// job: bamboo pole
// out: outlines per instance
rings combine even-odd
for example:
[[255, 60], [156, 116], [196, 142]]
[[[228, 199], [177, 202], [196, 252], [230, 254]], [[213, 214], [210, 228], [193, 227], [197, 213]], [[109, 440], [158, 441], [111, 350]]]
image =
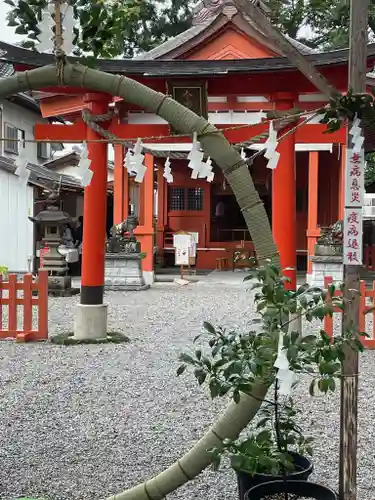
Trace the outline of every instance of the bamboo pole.
[[[347, 346], [345, 350], [345, 358], [342, 365], [340, 426], [340, 453], [339, 492], [340, 500], [357, 500], [357, 445], [358, 437], [357, 433], [358, 421], [358, 352]], [[351, 0], [350, 27], [349, 86], [355, 93], [366, 93], [366, 88], [369, 0]], [[343, 315], [343, 334], [349, 329], [360, 331], [359, 315], [360, 307], [360, 266], [344, 266], [344, 301], [346, 305]], [[348, 133], [347, 145], [351, 146], [351, 138]]]

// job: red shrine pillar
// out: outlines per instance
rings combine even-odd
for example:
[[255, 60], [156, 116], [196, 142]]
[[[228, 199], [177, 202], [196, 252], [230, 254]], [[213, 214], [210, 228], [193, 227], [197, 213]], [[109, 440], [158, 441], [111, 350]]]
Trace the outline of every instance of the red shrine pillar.
[[[295, 135], [291, 134], [280, 142], [277, 150], [281, 154], [277, 168], [273, 171], [272, 178], [272, 229], [274, 239], [279, 251], [280, 256], [281, 268], [292, 268], [294, 269], [283, 273], [293, 281], [286, 287], [292, 289], [296, 289], [296, 266], [297, 262], [296, 249], [296, 183], [295, 160]], [[294, 106], [294, 95], [287, 93], [278, 93], [274, 98], [277, 110], [291, 110]], [[285, 128], [282, 132], [283, 134], [289, 129]]]
[[157, 187], [158, 191], [157, 196], [158, 209], [157, 214], [157, 223], [156, 232], [157, 230], [156, 242], [158, 249], [159, 257], [161, 260], [165, 252], [163, 251], [164, 245], [164, 236], [165, 230], [167, 223], [167, 184], [166, 180], [163, 175], [164, 173], [164, 169], [161, 163], [157, 161]]
[[129, 208], [129, 180], [127, 168], [124, 168], [125, 148], [120, 144], [115, 144], [114, 147], [114, 224], [119, 224], [125, 220], [128, 216]]
[[307, 235], [308, 257], [307, 268], [308, 278], [311, 279], [312, 275], [312, 264], [310, 257], [315, 256], [315, 246], [321, 230], [318, 227], [318, 200], [319, 178], [319, 151], [313, 151], [309, 153], [308, 193], [308, 216]]
[[[88, 150], [91, 163], [90, 169], [94, 172], [91, 183], [84, 189], [84, 213], [82, 259], [81, 286], [81, 302], [76, 311], [75, 336], [78, 338], [96, 338], [105, 337], [107, 333], [107, 306], [103, 304], [105, 256], [107, 198], [107, 172], [108, 160], [107, 151], [108, 147], [106, 142], [88, 142]], [[107, 113], [109, 99], [103, 95], [97, 94], [87, 94], [85, 100], [91, 113], [95, 115]], [[104, 139], [88, 126], [87, 131], [87, 141]]]

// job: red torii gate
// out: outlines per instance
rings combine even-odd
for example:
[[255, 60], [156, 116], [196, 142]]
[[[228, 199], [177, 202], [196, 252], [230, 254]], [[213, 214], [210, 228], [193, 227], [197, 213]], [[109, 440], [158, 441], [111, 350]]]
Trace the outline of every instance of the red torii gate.
[[[88, 142], [89, 157], [92, 161], [91, 168], [94, 174], [91, 184], [84, 189], [84, 225], [82, 262], [81, 303], [88, 305], [98, 305], [103, 303], [104, 282], [106, 198], [107, 176], [107, 142], [80, 118], [76, 118], [74, 124], [35, 124], [34, 135], [36, 141], [65, 142]], [[332, 143], [345, 144], [346, 138], [345, 128], [330, 134], [325, 133], [327, 129], [324, 124], [308, 124], [300, 127], [282, 141], [279, 147], [281, 154], [280, 162], [273, 176], [274, 190], [273, 210], [275, 214], [273, 231], [275, 240], [280, 252], [281, 264], [287, 268], [294, 262], [295, 256], [292, 234], [290, 239], [286, 237], [288, 216], [292, 215], [290, 225], [293, 225], [294, 214], [286, 214], [285, 196], [295, 197], [294, 160], [294, 151], [295, 143]], [[137, 234], [146, 257], [142, 263], [144, 272], [153, 272], [153, 170], [154, 160], [152, 154], [146, 154], [145, 164], [148, 168], [141, 190], [143, 220], [137, 230]], [[148, 143], [163, 143], [167, 138], [169, 142], [186, 143], [191, 141], [190, 137], [173, 137], [167, 124], [154, 124], [146, 125], [122, 124], [116, 117], [102, 126], [123, 141], [146, 138]], [[124, 186], [125, 174], [123, 166], [124, 156], [124, 147], [115, 145], [115, 174], [114, 189], [115, 223], [119, 223], [127, 216], [128, 194]], [[110, 95], [89, 93], [82, 97], [82, 88], [74, 107], [71, 96], [66, 96], [71, 112], [76, 117], [78, 112], [86, 108], [94, 115], [102, 115], [108, 113], [108, 105], [114, 99]], [[268, 122], [253, 125], [243, 126], [233, 129], [234, 125], [217, 125], [219, 129], [231, 129], [222, 132], [230, 143], [243, 142], [268, 131]], [[41, 106], [44, 117], [58, 115], [55, 104], [49, 109], [48, 98]], [[53, 99], [61, 104], [61, 111], [65, 114], [70, 114], [64, 104], [65, 95]], [[75, 93], [78, 89], [64, 89], [64, 94]], [[286, 99], [284, 109], [290, 109], [290, 103]], [[51, 88], [44, 91], [51, 92]]]

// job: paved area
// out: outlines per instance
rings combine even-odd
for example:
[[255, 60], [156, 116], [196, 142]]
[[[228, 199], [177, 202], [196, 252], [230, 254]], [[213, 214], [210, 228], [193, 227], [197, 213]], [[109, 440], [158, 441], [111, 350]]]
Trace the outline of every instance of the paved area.
[[[8, 342], [0, 343], [0, 500], [12, 500], [20, 496], [31, 496], [48, 500], [97, 500], [125, 489], [160, 472], [190, 448], [226, 406], [226, 401], [211, 402], [203, 389], [198, 387], [190, 374], [178, 379], [175, 375], [178, 354], [192, 343], [204, 320], [234, 328], [248, 328], [253, 314], [251, 295], [244, 289], [237, 273], [224, 273], [236, 283], [222, 282], [219, 273], [200, 283], [181, 287], [174, 285], [159, 285], [144, 293], [108, 293], [105, 298], [110, 305], [109, 318], [110, 329], [124, 331], [131, 339], [131, 343], [122, 345], [63, 347], [46, 344], [18, 345]], [[305, 381], [299, 387], [295, 396], [304, 409], [304, 427], [315, 436], [315, 480], [337, 487], [338, 464], [339, 394], [325, 398], [310, 399]], [[374, 368], [375, 352], [368, 352], [361, 358], [360, 399], [359, 500], [373, 500], [373, 468], [375, 453], [374, 427], [375, 415]], [[170, 496], [170, 500], [236, 500], [236, 481], [232, 471], [226, 468], [218, 474], [208, 471]], [[51, 333], [72, 330], [74, 306], [79, 299], [75, 297], [68, 299], [50, 299]]]

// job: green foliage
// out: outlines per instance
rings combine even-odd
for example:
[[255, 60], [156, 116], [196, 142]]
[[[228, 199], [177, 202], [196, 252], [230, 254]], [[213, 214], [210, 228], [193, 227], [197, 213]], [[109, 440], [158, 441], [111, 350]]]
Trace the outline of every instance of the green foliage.
[[319, 111], [323, 116], [320, 122], [327, 125], [327, 132], [333, 132], [339, 130], [344, 122], [347, 120], [353, 120], [356, 116], [362, 120], [364, 125], [373, 127], [375, 123], [375, 116], [374, 95], [366, 94], [355, 94], [351, 89], [344, 95], [341, 94], [336, 97], [331, 99], [327, 107], [323, 108]]
[[6, 277], [8, 274], [8, 267], [4, 266], [0, 266], [0, 275], [2, 275]]
[[[147, 51], [159, 45], [169, 38], [177, 35], [191, 26], [193, 0], [71, 0], [76, 16], [79, 20], [79, 27], [76, 31], [76, 55], [92, 54], [94, 59], [100, 57], [110, 58], [118, 56], [131, 57], [140, 52]], [[346, 0], [267, 0], [273, 22], [282, 32], [314, 48], [333, 49], [348, 46], [349, 9]], [[34, 48], [38, 31], [36, 26], [41, 17], [41, 13], [48, 0], [3, 0], [12, 8], [8, 16], [8, 25], [14, 27], [17, 34], [25, 35], [24, 47]], [[375, 32], [375, 0], [370, 0], [370, 26]], [[310, 25], [313, 35], [307, 38], [301, 35], [301, 27]]]
[[[190, 367], [198, 384], [207, 386], [212, 399], [228, 395], [238, 404], [242, 392], [252, 397], [254, 384], [260, 382], [269, 386], [274, 385], [274, 401], [264, 401], [262, 407], [263, 414], [257, 428], [247, 438], [224, 442], [224, 449], [212, 450], [214, 464], [218, 467], [219, 459], [223, 453], [228, 454], [233, 467], [253, 474], [259, 472], [273, 473], [292, 466], [289, 451], [312, 454], [311, 439], [305, 436], [297, 423], [299, 412], [295, 407], [292, 399], [280, 398], [275, 362], [278, 355], [280, 334], [283, 338], [283, 345], [291, 370], [296, 374], [312, 376], [310, 394], [314, 394], [316, 390], [323, 393], [333, 392], [341, 375], [342, 362], [345, 358], [345, 349], [349, 347], [357, 351], [363, 351], [360, 334], [352, 329], [333, 339], [321, 328], [306, 337], [290, 329], [290, 315], [303, 317], [310, 323], [332, 315], [335, 308], [345, 309], [341, 298], [336, 296], [334, 284], [326, 291], [305, 284], [295, 291], [287, 290], [284, 285], [287, 280], [272, 263], [267, 263], [262, 267], [252, 270], [248, 278], [254, 281], [252, 285], [256, 309], [260, 316], [253, 321], [253, 330], [242, 332], [216, 327], [209, 323], [204, 323], [204, 332], [196, 337], [194, 350], [181, 354], [177, 374], [181, 375]], [[196, 345], [201, 338], [206, 340], [204, 346]]]
[[[190, 23], [189, 0], [172, 0], [167, 3], [163, 0], [71, 0], [76, 17], [79, 21], [79, 27], [75, 32], [76, 55], [92, 54], [96, 58], [101, 57], [110, 58], [122, 55], [126, 57], [131, 57], [137, 52], [151, 49], [164, 41], [169, 37], [174, 36], [189, 27]], [[42, 11], [47, 4], [47, 0], [4, 0], [12, 9], [8, 16], [8, 26], [15, 26], [15, 33], [27, 36], [23, 45], [28, 48], [34, 48], [39, 31], [37, 25], [41, 18]]]
[[305, 437], [302, 430], [296, 421], [301, 412], [294, 407], [293, 401], [289, 399], [281, 409], [279, 416], [278, 427], [280, 439], [277, 445], [274, 438], [274, 407], [272, 403], [265, 403], [259, 413], [259, 420], [254, 431], [246, 436], [235, 441], [225, 440], [221, 449], [217, 448], [211, 450], [213, 468], [217, 470], [224, 455], [228, 456], [232, 467], [238, 471], [243, 471], [251, 475], [258, 474], [282, 475], [283, 471], [292, 472], [294, 468], [293, 456], [288, 450], [292, 449], [301, 455], [312, 455], [312, 437]]
[[267, 4], [271, 11], [271, 15], [274, 25], [278, 27], [280, 30], [294, 39], [298, 39], [298, 31], [303, 24], [306, 16], [306, 4], [305, 0], [268, 0]]
[[368, 153], [366, 156], [365, 177], [365, 183], [366, 187], [374, 183], [375, 181], [375, 153]]

